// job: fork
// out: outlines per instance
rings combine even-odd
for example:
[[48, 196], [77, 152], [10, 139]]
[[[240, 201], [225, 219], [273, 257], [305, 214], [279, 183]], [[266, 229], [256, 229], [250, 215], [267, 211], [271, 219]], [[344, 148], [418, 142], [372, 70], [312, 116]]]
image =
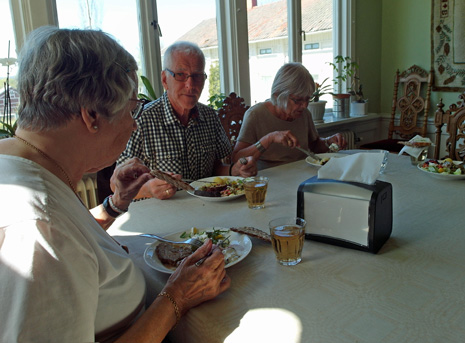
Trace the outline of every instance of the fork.
[[152, 234], [140, 234], [141, 237], [147, 237], [157, 239], [157, 240], [175, 244], [187, 244], [191, 245], [194, 249], [195, 250], [197, 249], [204, 244], [203, 242], [196, 238], [190, 238], [184, 241], [174, 241]]

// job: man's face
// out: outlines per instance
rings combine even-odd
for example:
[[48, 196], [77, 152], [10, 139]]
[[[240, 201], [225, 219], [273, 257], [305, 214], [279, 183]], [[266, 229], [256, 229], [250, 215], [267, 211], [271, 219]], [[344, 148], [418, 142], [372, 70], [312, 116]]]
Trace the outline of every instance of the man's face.
[[[177, 81], [170, 71], [164, 70], [162, 73], [162, 82], [167, 93], [172, 106], [177, 114], [182, 115], [188, 114], [191, 109], [196, 105], [202, 92], [206, 80], [199, 77], [190, 77], [185, 81]], [[196, 56], [188, 55], [178, 52], [174, 52], [171, 68], [166, 68], [175, 73], [183, 73], [188, 75], [199, 74], [204, 74], [204, 66], [201, 59]]]

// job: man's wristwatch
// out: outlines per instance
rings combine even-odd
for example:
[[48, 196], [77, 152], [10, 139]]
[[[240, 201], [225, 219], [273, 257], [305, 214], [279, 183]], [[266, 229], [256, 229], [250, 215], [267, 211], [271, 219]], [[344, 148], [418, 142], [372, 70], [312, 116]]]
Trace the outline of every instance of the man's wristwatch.
[[113, 201], [112, 200], [112, 195], [110, 195], [104, 199], [103, 204], [102, 204], [105, 210], [111, 217], [116, 218], [122, 214], [126, 213], [128, 210], [129, 209], [123, 210], [114, 205]]

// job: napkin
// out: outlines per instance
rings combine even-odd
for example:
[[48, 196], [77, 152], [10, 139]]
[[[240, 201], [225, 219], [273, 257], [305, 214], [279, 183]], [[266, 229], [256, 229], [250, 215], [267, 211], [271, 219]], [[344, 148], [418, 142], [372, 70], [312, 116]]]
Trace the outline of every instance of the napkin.
[[423, 142], [428, 143], [430, 144], [427, 146], [421, 147], [417, 147], [405, 146], [401, 149], [398, 155], [402, 155], [404, 152], [413, 157], [417, 159], [425, 149], [428, 149], [428, 146], [433, 145], [430, 139], [429, 138], [425, 138], [419, 135], [417, 135], [410, 140], [409, 141], [410, 143], [417, 142]]
[[373, 185], [380, 174], [381, 169], [386, 153], [384, 150], [380, 152], [363, 152], [338, 158], [332, 158], [323, 166], [318, 170], [318, 179], [330, 179], [363, 183]]

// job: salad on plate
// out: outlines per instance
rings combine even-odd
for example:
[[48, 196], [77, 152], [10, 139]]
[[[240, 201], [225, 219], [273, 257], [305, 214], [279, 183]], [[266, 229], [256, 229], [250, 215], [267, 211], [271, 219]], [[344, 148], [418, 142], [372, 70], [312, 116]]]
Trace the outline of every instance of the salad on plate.
[[419, 168], [427, 172], [445, 175], [465, 175], [465, 168], [462, 162], [454, 162], [451, 158], [447, 158], [443, 160], [430, 159], [419, 165]]
[[194, 195], [206, 197], [228, 197], [242, 195], [244, 194], [244, 183], [242, 178], [236, 177], [221, 177], [217, 176], [212, 178], [203, 179], [192, 183], [196, 186], [194, 193]]

